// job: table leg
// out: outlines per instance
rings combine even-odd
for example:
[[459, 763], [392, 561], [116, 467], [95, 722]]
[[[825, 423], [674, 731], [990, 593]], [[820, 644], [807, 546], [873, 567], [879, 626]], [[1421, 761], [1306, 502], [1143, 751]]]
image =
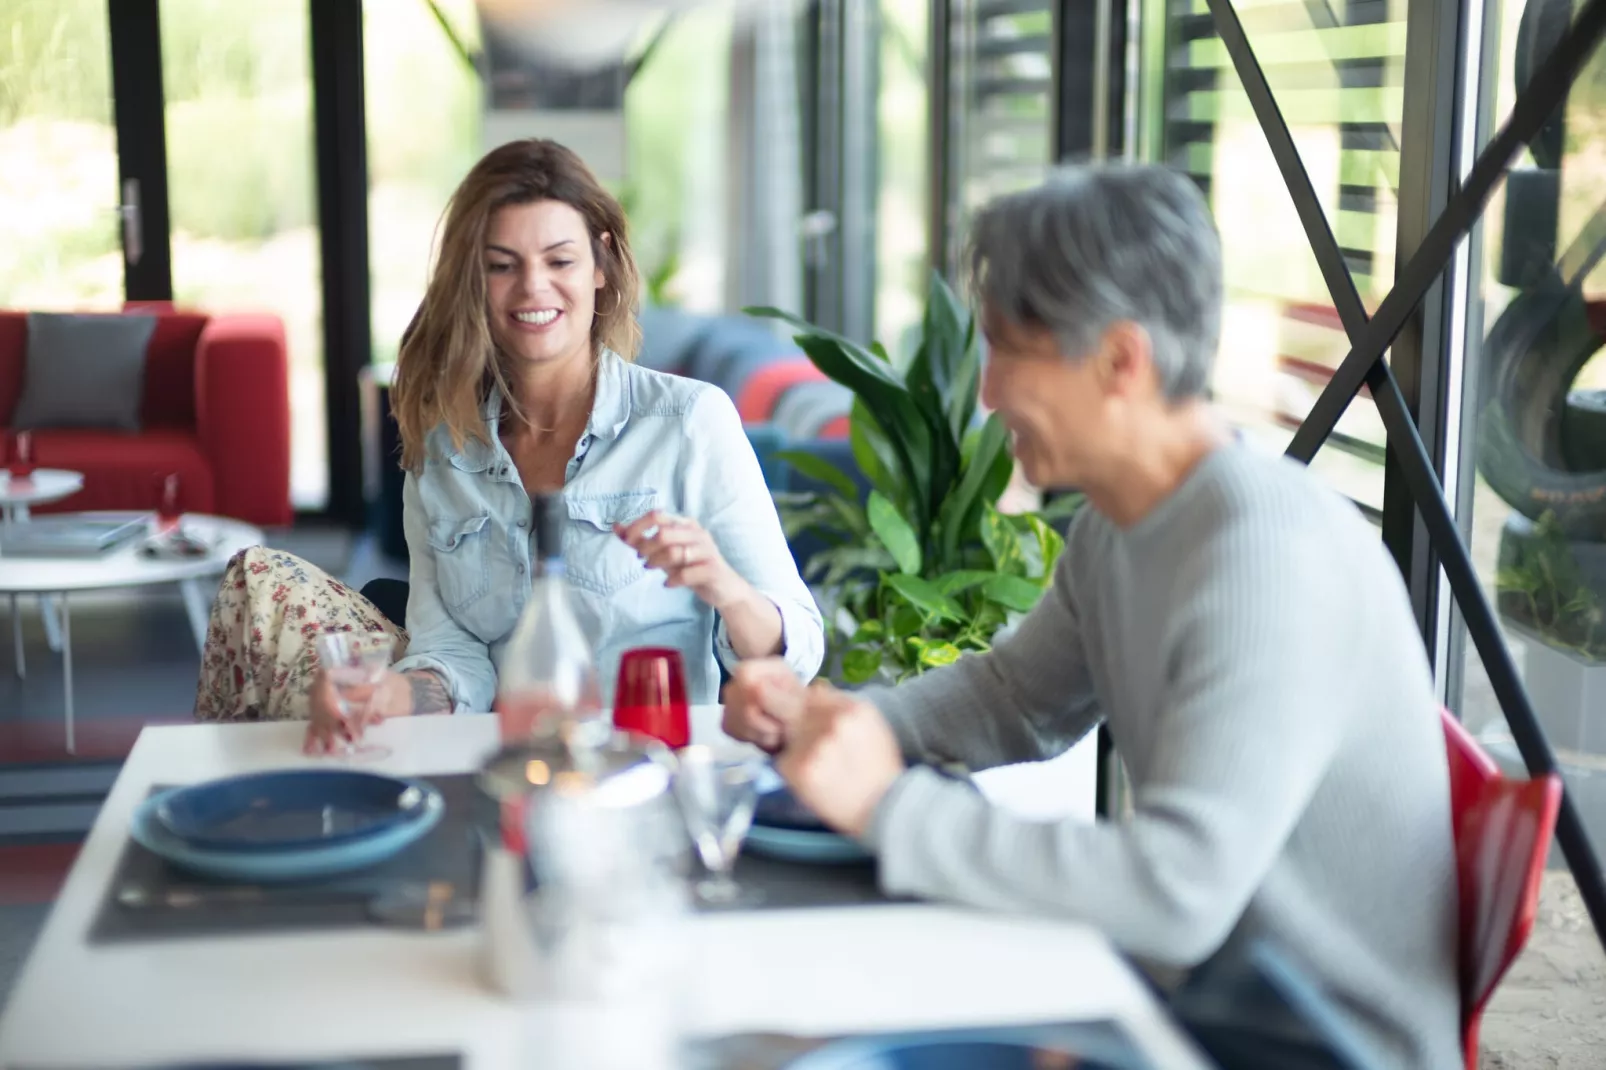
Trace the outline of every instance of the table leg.
[[67, 595], [64, 591], [61, 595], [61, 624], [66, 750], [72, 754], [76, 753], [74, 713], [73, 685], [69, 603]]
[[181, 592], [198, 651], [204, 651], [209, 626], [210, 602], [197, 581], [192, 578], [180, 581]]
[[10, 594], [11, 623], [14, 641], [14, 669], [18, 678], [25, 678], [26, 674], [23, 636], [22, 632], [19, 600], [17, 594]]
[[53, 596], [48, 594], [40, 595], [39, 602], [40, 612], [48, 646], [51, 651], [59, 653], [63, 650], [61, 625], [59, 621]]

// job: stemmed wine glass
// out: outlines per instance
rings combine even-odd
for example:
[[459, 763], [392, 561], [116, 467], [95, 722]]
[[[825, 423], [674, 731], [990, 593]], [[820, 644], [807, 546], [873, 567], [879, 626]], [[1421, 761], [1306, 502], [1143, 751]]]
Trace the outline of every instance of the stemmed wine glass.
[[391, 664], [394, 642], [390, 635], [380, 632], [332, 631], [319, 635], [316, 646], [321, 665], [330, 677], [337, 694], [339, 713], [347, 728], [347, 739], [342, 753], [346, 758], [376, 760], [389, 756], [391, 749], [364, 739], [362, 716], [373, 693]]
[[739, 885], [732, 874], [742, 842], [750, 826], [756, 804], [758, 764], [755, 759], [721, 756], [707, 745], [692, 745], [679, 750], [673, 788], [690, 836], [709, 876], [695, 885], [696, 894], [706, 904], [725, 907], [749, 904], [760, 898], [756, 890]]

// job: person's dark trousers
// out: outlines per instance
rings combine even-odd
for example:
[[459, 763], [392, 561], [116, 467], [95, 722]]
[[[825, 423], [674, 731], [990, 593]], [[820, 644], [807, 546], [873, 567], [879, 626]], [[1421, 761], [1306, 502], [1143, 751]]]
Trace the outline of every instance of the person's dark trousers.
[[359, 592], [366, 598], [389, 620], [398, 627], [406, 629], [406, 611], [409, 594], [409, 585], [407, 581], [392, 579], [375, 579], [366, 584]]

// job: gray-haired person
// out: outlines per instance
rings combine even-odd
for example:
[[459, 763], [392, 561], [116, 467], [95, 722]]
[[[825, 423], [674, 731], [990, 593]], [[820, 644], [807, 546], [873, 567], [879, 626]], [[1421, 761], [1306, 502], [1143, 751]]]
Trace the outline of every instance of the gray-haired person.
[[[1265, 936], [1299, 956], [1384, 1067], [1458, 1067], [1457, 909], [1446, 756], [1433, 682], [1401, 578], [1377, 535], [1352, 505], [1305, 468], [1237, 440], [1205, 398], [1221, 327], [1222, 271], [1219, 242], [1203, 197], [1185, 177], [1151, 166], [1088, 166], [1059, 170], [1042, 186], [993, 201], [973, 223], [971, 266], [989, 351], [982, 396], [1007, 421], [1024, 474], [1038, 487], [1082, 489], [1089, 500], [1072, 525], [1052, 585], [1037, 608], [996, 648], [895, 688], [853, 694], [804, 688], [777, 663], [742, 665], [727, 693], [726, 730], [771, 750], [795, 794], [829, 823], [874, 847], [886, 890], [1086, 921], [1148, 964], [1189, 969], [1226, 947]], [[975, 770], [1060, 754], [1103, 718], [1134, 785], [1134, 812], [1124, 821], [1046, 823], [1019, 819], [920, 763], [957, 759]]]

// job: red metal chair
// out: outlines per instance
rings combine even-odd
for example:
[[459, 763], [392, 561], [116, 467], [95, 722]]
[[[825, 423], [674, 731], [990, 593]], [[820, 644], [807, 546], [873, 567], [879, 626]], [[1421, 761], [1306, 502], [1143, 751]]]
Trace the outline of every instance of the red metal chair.
[[1553, 773], [1527, 781], [1505, 778], [1491, 758], [1449, 711], [1441, 711], [1449, 762], [1453, 831], [1456, 848], [1460, 910], [1459, 955], [1464, 1053], [1468, 1070], [1477, 1070], [1479, 1024], [1484, 1009], [1495, 988], [1526, 943], [1533, 927], [1543, 870], [1560, 803], [1563, 782]]

